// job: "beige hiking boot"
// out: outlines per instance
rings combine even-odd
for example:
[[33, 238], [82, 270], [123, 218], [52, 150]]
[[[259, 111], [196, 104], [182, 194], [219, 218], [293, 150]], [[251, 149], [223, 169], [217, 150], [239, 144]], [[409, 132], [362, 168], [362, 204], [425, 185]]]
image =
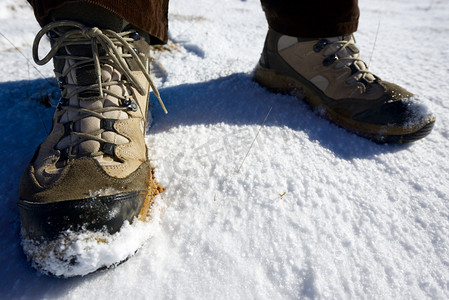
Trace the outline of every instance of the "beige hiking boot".
[[[104, 231], [110, 233], [116, 233], [126, 221], [132, 222], [135, 217], [146, 218], [155, 189], [144, 137], [146, 128], [150, 84], [156, 95], [160, 99], [149, 75], [149, 44], [143, 34], [120, 20], [110, 22], [122, 28], [107, 29], [88, 26], [79, 22], [63, 20], [50, 23], [37, 34], [33, 47], [33, 55], [36, 63], [42, 65], [53, 59], [56, 77], [60, 86], [62, 96], [54, 114], [52, 131], [37, 149], [21, 180], [18, 204], [21, 216], [23, 239], [50, 241], [67, 231]], [[52, 48], [44, 58], [40, 59], [38, 53], [39, 44], [44, 34], [49, 36]]]
[[291, 93], [306, 101], [321, 114], [336, 124], [359, 135], [381, 143], [403, 143], [415, 141], [428, 135], [431, 131], [436, 118], [425, 107], [416, 100], [413, 94], [394, 84], [383, 81], [369, 71], [366, 65], [360, 58], [359, 50], [355, 46], [352, 36], [330, 38], [324, 39], [302, 39], [281, 34], [269, 29], [261, 58], [254, 74], [254, 80], [260, 84], [274, 91]]

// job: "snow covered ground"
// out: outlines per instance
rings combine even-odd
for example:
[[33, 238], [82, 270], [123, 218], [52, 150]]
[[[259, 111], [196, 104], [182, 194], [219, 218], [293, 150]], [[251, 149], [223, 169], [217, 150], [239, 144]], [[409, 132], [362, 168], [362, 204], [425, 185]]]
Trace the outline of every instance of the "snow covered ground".
[[[449, 105], [447, 99], [449, 92], [449, 1], [390, 0], [360, 1], [361, 21], [356, 37], [363, 56], [375, 73], [385, 80], [393, 81], [428, 99], [438, 120], [433, 131], [426, 139], [407, 146], [378, 145], [349, 133], [312, 113], [308, 107], [293, 97], [273, 94], [251, 81], [251, 72], [259, 58], [267, 26], [258, 0], [196, 1], [172, 0], [170, 6], [170, 43], [167, 51], [155, 52], [154, 74], [169, 113], [165, 116], [153, 97], [153, 123], [147, 137], [156, 178], [167, 190], [156, 198], [154, 218], [147, 231], [136, 233], [149, 236], [147, 241], [136, 255], [114, 269], [71, 279], [57, 279], [42, 275], [30, 267], [20, 245], [20, 225], [16, 202], [21, 173], [50, 126], [52, 111], [39, 104], [47, 96], [58, 98], [50, 64], [37, 70], [24, 57], [31, 58], [31, 43], [39, 28], [25, 0], [0, 0], [0, 7], [0, 96], [0, 188], [3, 196], [0, 202], [0, 299], [157, 299], [161, 298], [208, 299], [449, 299]], [[270, 109], [270, 114], [246, 159], [245, 155]], [[3, 36], [8, 38], [25, 56], [20, 55]]]

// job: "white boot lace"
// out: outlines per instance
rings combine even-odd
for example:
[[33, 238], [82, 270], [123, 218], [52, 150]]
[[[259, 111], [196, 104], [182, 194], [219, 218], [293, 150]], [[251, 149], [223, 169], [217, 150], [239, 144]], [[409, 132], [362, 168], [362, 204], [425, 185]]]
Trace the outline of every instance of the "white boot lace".
[[[113, 106], [90, 109], [75, 106], [60, 102], [58, 109], [62, 110], [62, 115], [66, 112], [72, 112], [70, 122], [64, 123], [66, 132], [72, 137], [67, 145], [57, 147], [66, 149], [69, 157], [73, 147], [87, 140], [97, 141], [104, 146], [102, 151], [90, 153], [91, 156], [98, 156], [111, 151], [111, 144], [108, 140], [101, 138], [101, 134], [108, 128], [101, 128], [92, 132], [77, 132], [73, 130], [73, 124], [82, 119], [90, 117], [95, 117], [101, 120], [106, 120], [104, 113], [115, 111], [137, 110], [139, 104], [131, 100], [126, 96], [115, 93], [107, 87], [119, 84], [134, 87], [141, 96], [147, 93], [145, 88], [133, 74], [125, 59], [132, 59], [148, 81], [164, 112], [168, 113], [155, 85], [148, 72], [148, 67], [144, 66], [135, 50], [129, 43], [135, 41], [131, 36], [135, 31], [129, 31], [117, 33], [111, 30], [102, 30], [85, 26], [79, 22], [69, 21], [56, 21], [42, 28], [37, 34], [33, 44], [33, 58], [37, 65], [43, 65], [55, 58], [75, 61], [71, 66], [65, 68], [61, 77], [65, 78], [73, 70], [86, 65], [93, 65], [97, 79], [96, 84], [82, 85], [71, 84], [66, 82], [59, 83], [66, 92], [61, 101], [70, 99], [75, 96], [85, 92], [96, 92], [99, 99], [107, 95], [117, 98], [123, 104], [119, 106]], [[38, 53], [40, 40], [47, 34], [57, 35], [51, 49], [44, 58], [40, 59]], [[110, 64], [123, 75], [122, 79], [105, 82], [102, 78], [102, 64]], [[61, 54], [58, 50], [76, 46], [90, 46], [92, 54], [90, 57], [70, 54], [68, 50], [66, 54]], [[100, 56], [99, 47], [102, 52]]]
[[323, 39], [316, 44], [314, 49], [320, 50], [324, 48], [324, 53], [327, 57], [323, 62], [324, 66], [329, 66], [335, 63], [334, 67], [338, 69], [346, 66], [351, 68], [352, 72], [351, 76], [347, 80], [348, 83], [352, 83], [357, 81], [361, 81], [367, 84], [375, 81], [377, 77], [373, 73], [369, 71], [367, 66], [363, 60], [360, 57], [359, 51], [355, 45], [355, 41], [353, 36], [349, 36], [345, 37], [342, 37]]

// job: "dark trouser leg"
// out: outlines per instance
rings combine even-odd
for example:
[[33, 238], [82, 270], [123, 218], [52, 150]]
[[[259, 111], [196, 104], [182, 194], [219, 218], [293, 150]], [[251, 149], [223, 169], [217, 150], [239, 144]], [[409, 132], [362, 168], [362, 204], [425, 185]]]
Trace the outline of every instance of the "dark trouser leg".
[[50, 12], [68, 2], [86, 2], [93, 3], [108, 9], [132, 24], [148, 33], [159, 40], [159, 42], [166, 42], [168, 39], [168, 21], [167, 17], [168, 13], [168, 0], [135, 0], [128, 3], [122, 0], [86, 0], [82, 1], [76, 0], [27, 0], [33, 6], [35, 14], [37, 20], [42, 26], [50, 22], [49, 17]]
[[[278, 32], [289, 35], [308, 38], [323, 37], [346, 35], [356, 31], [358, 23], [359, 12], [357, 0], [345, 0], [341, 1], [331, 0], [289, 0], [285, 1], [275, 0], [260, 0], [266, 15], [269, 26]], [[168, 9], [168, 0], [134, 0], [131, 5], [125, 5], [122, 0], [83, 0], [83, 2], [89, 2], [105, 7], [139, 28], [148, 32], [162, 42], [166, 42], [168, 38], [168, 23], [167, 19]], [[33, 7], [38, 21], [42, 26], [49, 22], [48, 17], [50, 11], [68, 2], [75, 2], [80, 0], [28, 0]]]
[[306, 38], [313, 38], [339, 36], [351, 34], [357, 30], [359, 14], [358, 4], [358, 0], [289, 0], [285, 1], [273, 0], [261, 0], [262, 6], [265, 12], [268, 23], [271, 28], [280, 33], [287, 35]]

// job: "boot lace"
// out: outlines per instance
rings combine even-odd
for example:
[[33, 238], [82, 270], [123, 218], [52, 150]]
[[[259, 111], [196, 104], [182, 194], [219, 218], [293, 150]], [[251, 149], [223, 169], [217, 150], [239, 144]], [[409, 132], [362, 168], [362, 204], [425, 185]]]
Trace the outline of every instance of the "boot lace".
[[[144, 66], [134, 48], [129, 43], [135, 41], [135, 31], [116, 32], [111, 30], [101, 30], [95, 27], [87, 27], [80, 23], [72, 21], [56, 21], [42, 28], [37, 34], [33, 44], [33, 57], [36, 64], [43, 65], [55, 58], [75, 61], [72, 65], [64, 69], [62, 75], [58, 80], [61, 90], [65, 92], [58, 105], [61, 116], [70, 112], [72, 117], [68, 122], [63, 123], [65, 130], [64, 137], [70, 136], [68, 145], [57, 147], [65, 149], [61, 152], [62, 159], [71, 157], [73, 148], [85, 141], [91, 140], [99, 142], [102, 146], [101, 151], [89, 153], [90, 156], [97, 156], [105, 154], [113, 155], [114, 144], [101, 137], [102, 133], [108, 130], [113, 131], [112, 127], [115, 120], [106, 118], [103, 113], [114, 111], [141, 110], [139, 104], [128, 97], [113, 92], [109, 87], [113, 85], [123, 85], [127, 87], [134, 87], [140, 95], [145, 95], [147, 91], [133, 74], [125, 59], [131, 59], [146, 78], [165, 113], [168, 112], [153, 81], [148, 72], [148, 67]], [[90, 109], [70, 105], [69, 98], [85, 93], [98, 95], [89, 100], [101, 99], [108, 95], [118, 99], [120, 105]], [[87, 66], [92, 64], [97, 79], [95, 84], [80, 85], [67, 83], [65, 78], [72, 70]], [[74, 123], [88, 117], [95, 117], [101, 120], [103, 124], [100, 129], [88, 133], [74, 131]], [[111, 65], [122, 74], [122, 78], [118, 80], [112, 80], [105, 82], [102, 78], [102, 64]], [[40, 41], [44, 35], [49, 35], [55, 41], [47, 55], [40, 60], [38, 52]], [[80, 46], [89, 47], [90, 44], [92, 56], [70, 54], [67, 48]]]
[[314, 51], [319, 52], [324, 49], [326, 57], [323, 61], [323, 66], [329, 66], [334, 65], [334, 68], [338, 69], [346, 66], [351, 69], [351, 74], [347, 81], [347, 83], [361, 82], [366, 86], [371, 83], [379, 79], [379, 78], [370, 71], [364, 61], [360, 57], [359, 51], [355, 44], [354, 36], [348, 36], [337, 40], [327, 39], [320, 39], [314, 46]]

